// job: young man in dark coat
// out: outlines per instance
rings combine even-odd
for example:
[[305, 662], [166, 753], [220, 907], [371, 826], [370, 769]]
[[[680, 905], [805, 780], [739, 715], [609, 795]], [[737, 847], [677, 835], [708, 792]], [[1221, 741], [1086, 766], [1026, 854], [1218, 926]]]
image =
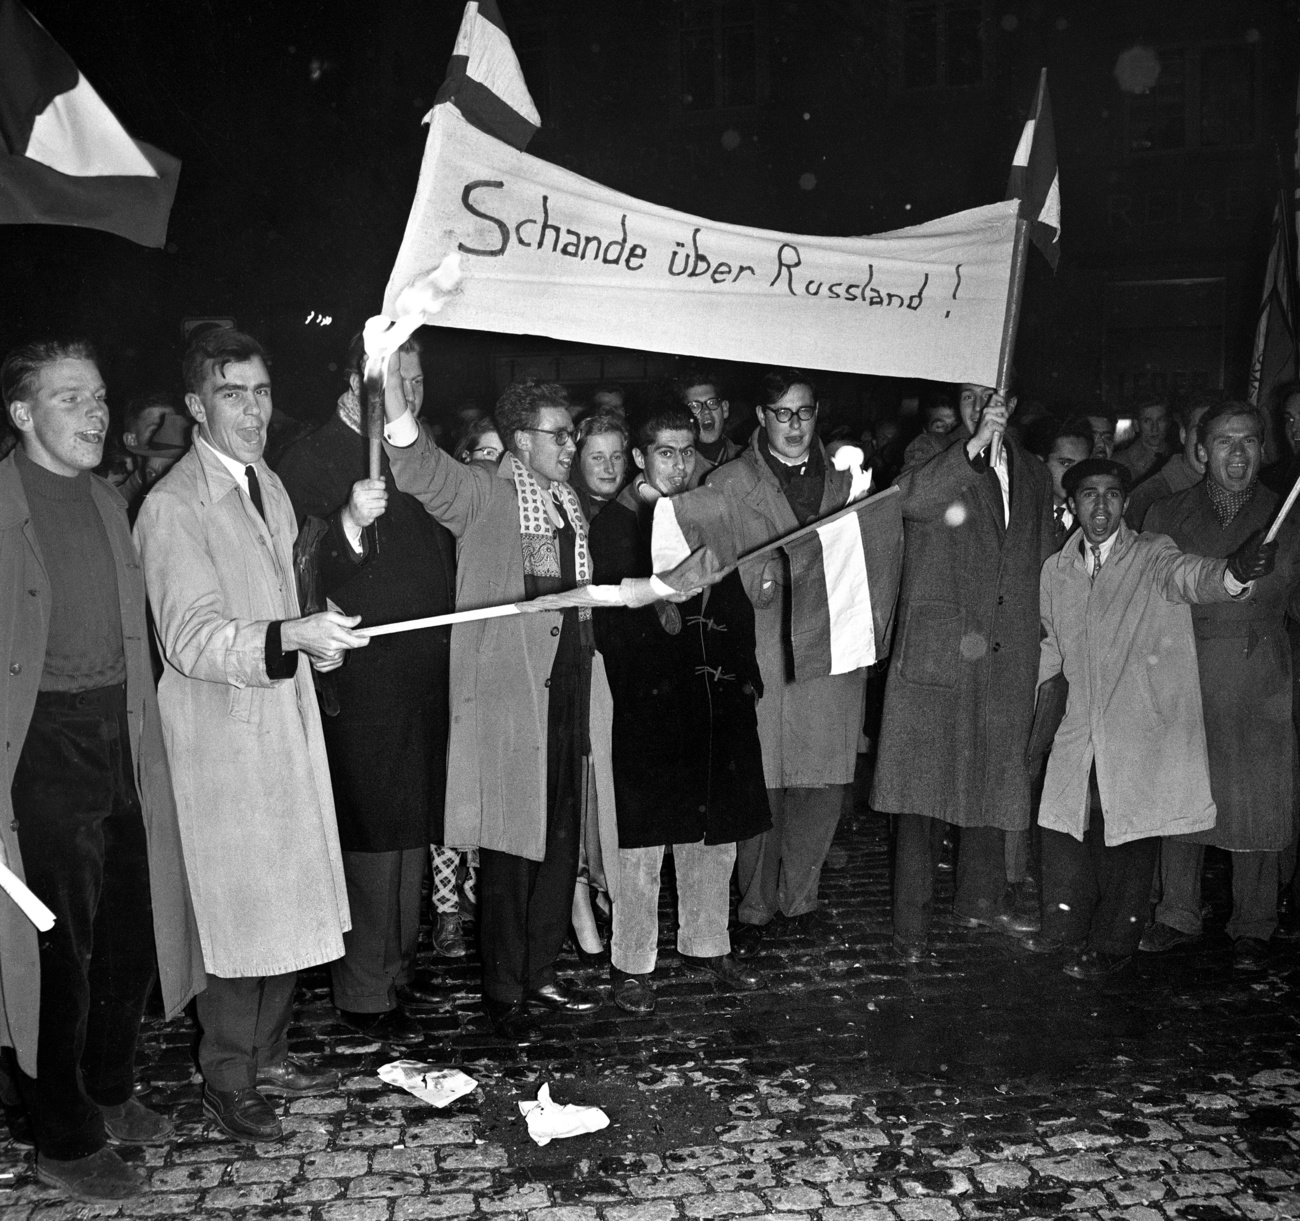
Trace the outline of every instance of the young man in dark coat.
[[[1226, 930], [1234, 942], [1234, 964], [1243, 971], [1263, 968], [1277, 917], [1280, 854], [1294, 836], [1296, 741], [1292, 719], [1291, 650], [1284, 619], [1300, 591], [1300, 524], [1293, 515], [1278, 533], [1275, 570], [1257, 582], [1250, 600], [1192, 608], [1209, 755], [1210, 781], [1219, 818], [1211, 831], [1163, 839], [1161, 872], [1163, 897], [1139, 948], [1156, 953], [1199, 938], [1202, 930], [1200, 887], [1204, 847], [1211, 844], [1232, 854], [1233, 911]], [[1207, 467], [1203, 482], [1152, 507], [1145, 520], [1147, 530], [1167, 534], [1184, 550], [1217, 557], [1229, 556], [1269, 525], [1279, 506], [1279, 496], [1258, 482], [1264, 435], [1263, 413], [1243, 402], [1226, 402], [1211, 409], [1200, 420], [1198, 457]]]
[[[615, 1003], [629, 1012], [651, 1013], [656, 1002], [650, 980], [657, 958], [659, 887], [665, 847], [672, 844], [678, 895], [678, 950], [689, 966], [707, 972], [731, 988], [754, 989], [761, 979], [732, 960], [728, 925], [729, 889], [738, 841], [764, 833], [771, 825], [755, 709], [762, 687], [755, 655], [754, 613], [735, 572], [713, 588], [679, 605], [661, 602], [638, 609], [595, 610], [593, 617], [597, 645], [604, 658], [614, 701], [612, 744], [619, 846], [617, 899], [614, 905], [611, 971]], [[684, 491], [691, 483], [698, 427], [690, 409], [664, 399], [634, 422], [633, 458], [641, 473], [593, 522], [590, 534], [595, 583], [609, 584], [652, 575], [651, 540], [654, 501]]]
[[0, 858], [52, 909], [55, 924], [41, 933], [7, 894], [0, 894], [0, 1045], [14, 1048], [21, 1096], [34, 1125], [37, 1177], [79, 1200], [116, 1202], [142, 1192], [145, 1182], [108, 1144], [166, 1144], [176, 1136], [172, 1121], [142, 1105], [134, 1094], [134, 1059], [144, 1006], [158, 978], [167, 1017], [175, 1016], [205, 984], [202, 955], [188, 888], [171, 774], [162, 734], [147, 636], [145, 588], [122, 497], [92, 470], [101, 463], [109, 415], [95, 354], [88, 344], [46, 342], [15, 349], [0, 366], [0, 390], [20, 446], [0, 463], [0, 654], [6, 674], [0, 704], [7, 739], [0, 788]]
[[[344, 936], [345, 956], [331, 964], [334, 998], [344, 1023], [372, 1037], [399, 1045], [423, 1042], [424, 1032], [405, 1012], [404, 1004], [437, 1000], [413, 974], [420, 919], [421, 889], [429, 843], [441, 843], [446, 777], [450, 628], [431, 628], [376, 638], [342, 668], [321, 676], [323, 721], [353, 926]], [[300, 521], [312, 515], [328, 522], [310, 554], [321, 595], [369, 625], [427, 617], [451, 611], [454, 599], [454, 542], [413, 497], [396, 489], [386, 454], [372, 492], [384, 497], [385, 511], [365, 533], [348, 526], [347, 505], [354, 486], [367, 480], [368, 451], [360, 396], [363, 350], [358, 336], [349, 355], [350, 383], [329, 423], [288, 450], [278, 469]], [[399, 373], [408, 408], [417, 417], [423, 401], [419, 345], [412, 339], [399, 355]]]
[[[963, 426], [941, 438], [924, 433], [909, 446], [907, 465], [896, 482], [902, 491], [905, 545], [898, 628], [890, 667], [871, 805], [895, 816], [894, 950], [908, 962], [925, 957], [932, 908], [934, 872], [946, 823], [962, 827], [953, 911], [959, 923], [1017, 934], [1037, 930], [1038, 920], [1015, 915], [1006, 902], [1005, 832], [1028, 829], [1031, 785], [1024, 758], [1033, 716], [1039, 647], [1039, 570], [1054, 548], [1052, 476], [1005, 428], [1014, 406], [985, 387], [965, 385], [958, 404]], [[993, 437], [1002, 438], [998, 463], [989, 461]]]

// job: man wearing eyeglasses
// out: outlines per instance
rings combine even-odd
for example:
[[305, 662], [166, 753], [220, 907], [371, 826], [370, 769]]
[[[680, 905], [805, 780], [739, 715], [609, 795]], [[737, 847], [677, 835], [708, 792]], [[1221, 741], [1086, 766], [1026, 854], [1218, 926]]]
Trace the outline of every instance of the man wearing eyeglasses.
[[871, 806], [894, 816], [896, 843], [894, 887], [894, 950], [907, 962], [926, 957], [935, 870], [947, 823], [961, 828], [953, 911], [957, 924], [1019, 935], [1038, 930], [1038, 919], [1016, 915], [1007, 898], [1005, 832], [1028, 830], [1031, 784], [1024, 760], [1033, 716], [1039, 651], [1039, 571], [1055, 548], [1052, 479], [1046, 468], [1005, 429], [1016, 403], [983, 386], [964, 384], [957, 404], [962, 425], [944, 436], [924, 433], [908, 447], [906, 464], [896, 483], [902, 492], [905, 544], [898, 627], [889, 670]]
[[[571, 1014], [595, 1009], [600, 1002], [556, 978], [555, 963], [569, 927], [577, 870], [584, 757], [591, 759], [601, 811], [614, 812], [610, 738], [613, 704], [602, 660], [594, 647], [589, 611], [568, 610], [472, 621], [453, 627], [450, 680], [451, 721], [444, 838], [448, 846], [480, 848], [479, 900], [484, 1009], [496, 1033], [519, 1042], [542, 1036], [526, 1022], [529, 1006]], [[506, 451], [497, 465], [458, 463], [417, 426], [390, 374], [386, 405], [386, 446], [397, 488], [414, 496], [458, 541], [456, 606], [461, 609], [517, 603], [591, 583], [591, 564], [585, 519], [569, 478], [576, 450], [569, 397], [561, 385], [527, 380], [510, 384], [496, 403], [495, 422]], [[622, 581], [623, 605], [643, 607], [656, 599], [650, 577]], [[617, 842], [611, 839], [603, 857], [616, 860]]]
[[711, 371], [698, 368], [687, 368], [673, 381], [683, 403], [695, 416], [699, 430], [696, 448], [696, 463], [688, 487], [698, 486], [713, 469], [739, 456], [743, 451], [743, 447], [725, 435], [724, 428], [729, 415], [729, 401], [722, 396], [720, 379]]
[[[853, 779], [863, 708], [865, 670], [799, 682], [790, 682], [786, 661], [788, 570], [779, 556], [764, 561], [740, 566], [742, 581], [755, 610], [756, 653], [764, 692], [756, 712], [773, 828], [737, 844], [737, 873], [742, 895], [737, 914], [741, 927], [732, 938], [733, 953], [741, 958], [756, 952], [766, 926], [778, 916], [810, 924], [818, 922], [819, 875], [841, 813], [846, 787]], [[744, 554], [842, 508], [848, 501], [852, 475], [831, 468], [815, 430], [818, 408], [814, 379], [798, 369], [769, 370], [762, 379], [756, 412], [759, 426], [742, 455], [711, 473], [707, 486], [721, 490], [735, 506], [733, 520], [739, 525], [738, 554]]]

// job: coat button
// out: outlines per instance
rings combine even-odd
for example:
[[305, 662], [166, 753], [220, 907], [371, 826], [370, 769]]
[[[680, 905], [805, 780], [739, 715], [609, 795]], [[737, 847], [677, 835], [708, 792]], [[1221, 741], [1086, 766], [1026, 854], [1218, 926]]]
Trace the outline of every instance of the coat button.
[[1005, 601], [1005, 596], [999, 595], [997, 602], [998, 605], [1003, 605]]
[[38, 596], [39, 590], [34, 588], [28, 590], [29, 595], [34, 597]]
[[1000, 642], [995, 642], [992, 647], [992, 651], [996, 653], [1000, 651]]
[[17, 819], [15, 819], [11, 822], [10, 827], [11, 831], [17, 832], [19, 829], [19, 824]]
[[551, 679], [548, 677], [544, 682], [544, 688], [550, 688], [551, 684]]
[[551, 629], [551, 635], [554, 637], [560, 635], [560, 628], [557, 626]]
[[20, 663], [14, 662], [9, 668], [9, 673], [12, 675], [17, 675], [21, 673], [22, 667]]

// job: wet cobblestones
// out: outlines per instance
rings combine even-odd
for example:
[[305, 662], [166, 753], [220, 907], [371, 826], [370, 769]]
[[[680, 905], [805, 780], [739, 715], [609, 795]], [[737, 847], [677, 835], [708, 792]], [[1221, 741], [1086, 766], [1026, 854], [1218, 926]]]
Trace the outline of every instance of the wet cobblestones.
[[[926, 1221], [1026, 1217], [1140, 1221], [1300, 1218], [1300, 1067], [1294, 951], [1283, 945], [1263, 975], [1234, 976], [1222, 932], [1165, 957], [1144, 956], [1126, 973], [1096, 985], [1067, 979], [1055, 959], [1030, 956], [1004, 937], [954, 930], [937, 917], [932, 959], [914, 968], [891, 960], [884, 820], [864, 810], [842, 824], [822, 888], [837, 927], [819, 930], [776, 924], [755, 962], [769, 982], [760, 994], [730, 995], [684, 972], [665, 924], [654, 1016], [637, 1019], [610, 1006], [572, 1022], [541, 1016], [553, 1039], [522, 1049], [493, 1039], [479, 1014], [475, 964], [428, 960], [447, 988], [442, 1005], [412, 1011], [429, 1032], [428, 1046], [405, 1054], [464, 1069], [480, 1087], [442, 1112], [382, 1083], [374, 1070], [398, 1056], [335, 1022], [323, 971], [303, 975], [292, 1045], [343, 1071], [341, 1092], [282, 1106], [285, 1140], [251, 1148], [224, 1139], [202, 1119], [189, 1022], [149, 1022], [139, 1059], [150, 1102], [176, 1120], [179, 1138], [169, 1147], [122, 1150], [150, 1179], [151, 1193], [120, 1208], [70, 1203], [35, 1179], [28, 1150], [0, 1145], [0, 1221], [51, 1221], [92, 1216], [381, 1221], [471, 1217], [495, 1221], [682, 1221], [775, 1214], [783, 1221]], [[612, 1121], [601, 1133], [535, 1147], [515, 1106], [546, 1080], [557, 1100], [601, 1105]], [[565, 962], [590, 987], [604, 981]]]

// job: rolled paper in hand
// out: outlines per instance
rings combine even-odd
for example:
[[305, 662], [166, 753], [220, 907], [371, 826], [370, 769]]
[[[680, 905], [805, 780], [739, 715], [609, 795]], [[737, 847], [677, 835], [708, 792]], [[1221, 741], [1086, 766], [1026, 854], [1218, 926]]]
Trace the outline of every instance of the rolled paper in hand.
[[50, 931], [55, 922], [55, 917], [51, 910], [4, 864], [0, 862], [0, 886], [20, 908], [27, 917], [40, 932]]
[[1264, 538], [1263, 543], [1267, 544], [1274, 541], [1284, 521], [1300, 495], [1300, 478], [1298, 478], [1280, 509]]

